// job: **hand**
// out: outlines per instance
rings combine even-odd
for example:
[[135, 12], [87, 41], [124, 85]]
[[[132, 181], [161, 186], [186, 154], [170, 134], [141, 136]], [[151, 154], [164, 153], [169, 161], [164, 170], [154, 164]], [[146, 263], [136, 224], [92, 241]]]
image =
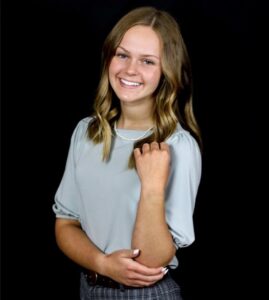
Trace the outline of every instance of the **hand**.
[[138, 175], [139, 175], [142, 187], [144, 187], [154, 190], [159, 189], [162, 191], [164, 191], [167, 184], [169, 174], [170, 154], [170, 150], [168, 144], [163, 142], [161, 143], [153, 142], [150, 144], [143, 144], [141, 152], [139, 148], [134, 149], [134, 154], [137, 171]]
[[139, 255], [139, 250], [119, 250], [105, 256], [104, 266], [104, 275], [109, 277], [113, 279], [118, 282], [128, 286], [137, 287], [141, 287], [148, 286], [152, 285], [158, 281], [163, 278], [166, 273], [166, 268], [149, 268], [133, 260]]

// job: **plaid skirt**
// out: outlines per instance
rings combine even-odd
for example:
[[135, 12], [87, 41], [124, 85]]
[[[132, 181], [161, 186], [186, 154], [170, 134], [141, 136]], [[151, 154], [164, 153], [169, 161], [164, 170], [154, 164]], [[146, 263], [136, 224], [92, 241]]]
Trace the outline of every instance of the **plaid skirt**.
[[160, 281], [149, 287], [139, 288], [125, 289], [124, 287], [121, 289], [109, 288], [96, 285], [92, 285], [88, 284], [84, 274], [82, 272], [80, 282], [80, 299], [83, 300], [182, 300], [180, 292], [180, 287], [173, 279], [169, 273]]

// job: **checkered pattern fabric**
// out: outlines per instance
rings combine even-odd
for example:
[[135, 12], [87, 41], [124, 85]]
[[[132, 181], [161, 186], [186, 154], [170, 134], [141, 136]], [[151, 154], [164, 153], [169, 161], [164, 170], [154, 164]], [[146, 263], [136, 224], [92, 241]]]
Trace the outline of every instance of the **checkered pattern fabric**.
[[82, 272], [81, 276], [80, 289], [80, 299], [83, 300], [182, 300], [180, 293], [180, 288], [176, 282], [172, 278], [168, 273], [163, 280], [150, 287], [140, 288], [126, 289], [123, 287], [120, 289], [108, 288], [96, 285], [89, 285], [86, 279], [84, 274]]

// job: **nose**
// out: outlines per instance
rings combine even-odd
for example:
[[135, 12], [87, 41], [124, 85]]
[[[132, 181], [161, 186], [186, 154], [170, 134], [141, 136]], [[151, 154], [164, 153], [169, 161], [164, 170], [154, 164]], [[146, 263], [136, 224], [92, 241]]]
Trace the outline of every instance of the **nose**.
[[136, 75], [138, 73], [137, 64], [135, 60], [133, 59], [131, 59], [127, 61], [126, 67], [125, 72], [126, 70], [126, 74], [131, 75]]

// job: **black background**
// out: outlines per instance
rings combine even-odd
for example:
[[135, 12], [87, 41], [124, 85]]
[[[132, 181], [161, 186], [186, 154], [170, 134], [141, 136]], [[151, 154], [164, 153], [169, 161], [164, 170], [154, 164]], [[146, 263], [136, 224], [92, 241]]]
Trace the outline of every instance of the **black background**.
[[58, 250], [55, 243], [53, 230], [54, 216], [51, 208], [54, 196], [63, 172], [71, 134], [78, 121], [89, 114], [99, 77], [100, 55], [103, 40], [117, 20], [130, 9], [142, 5], [152, 5], [170, 12], [179, 22], [192, 61], [194, 80], [194, 109], [203, 134], [204, 145], [203, 160], [203, 174], [194, 215], [196, 238], [195, 244], [178, 252], [180, 264], [175, 277], [181, 285], [185, 300], [204, 299], [241, 299], [245, 298], [259, 299], [262, 282], [254, 289], [254, 283], [258, 276], [259, 259], [264, 238], [260, 231], [265, 225], [261, 214], [264, 196], [261, 191], [262, 182], [258, 170], [264, 166], [265, 161], [261, 163], [262, 118], [265, 81], [262, 75], [264, 51], [263, 46], [266, 12], [258, 1], [223, 0], [155, 1], [99, 1], [95, 3], [84, 0], [45, 0], [3, 4], [2, 89], [3, 109], [2, 120], [4, 125], [2, 132], [3, 171], [2, 232], [2, 299], [38, 299], [42, 296], [49, 299], [78, 299], [79, 273], [77, 267]]

